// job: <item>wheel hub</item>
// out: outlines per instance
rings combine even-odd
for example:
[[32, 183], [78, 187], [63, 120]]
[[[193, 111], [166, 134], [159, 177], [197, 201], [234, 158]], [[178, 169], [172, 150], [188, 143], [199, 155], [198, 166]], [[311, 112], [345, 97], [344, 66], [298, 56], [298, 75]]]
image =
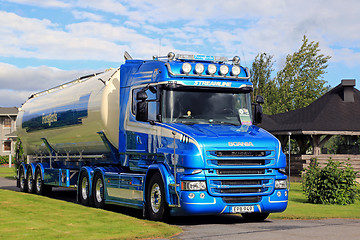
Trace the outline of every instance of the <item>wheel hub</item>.
[[161, 193], [160, 186], [156, 183], [152, 186], [151, 190], [151, 194], [150, 198], [152, 211], [155, 213], [158, 213], [160, 209], [161, 203]]

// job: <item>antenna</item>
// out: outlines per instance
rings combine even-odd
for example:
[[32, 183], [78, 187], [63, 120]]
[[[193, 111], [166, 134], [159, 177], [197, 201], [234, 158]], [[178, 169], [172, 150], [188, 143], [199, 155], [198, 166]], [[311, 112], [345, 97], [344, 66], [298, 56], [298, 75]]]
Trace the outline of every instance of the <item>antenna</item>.
[[244, 61], [245, 66], [247, 66], [246, 60], [243, 49], [241, 50]]

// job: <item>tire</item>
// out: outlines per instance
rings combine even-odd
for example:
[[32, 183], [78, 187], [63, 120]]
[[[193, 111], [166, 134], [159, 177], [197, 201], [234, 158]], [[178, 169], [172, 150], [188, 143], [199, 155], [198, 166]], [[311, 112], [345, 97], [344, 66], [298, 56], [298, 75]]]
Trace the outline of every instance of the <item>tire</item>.
[[96, 173], [93, 182], [93, 189], [92, 193], [94, 206], [97, 208], [104, 208], [105, 204], [104, 193], [104, 183], [103, 178], [101, 173]]
[[80, 202], [82, 205], [89, 206], [90, 204], [89, 198], [90, 194], [89, 194], [90, 192], [89, 187], [90, 189], [90, 184], [88, 175], [86, 171], [83, 171], [80, 176], [79, 183], [79, 196]]
[[27, 172], [26, 182], [27, 188], [27, 192], [30, 193], [35, 193], [35, 183], [31, 168], [29, 168]]
[[265, 220], [269, 215], [269, 213], [243, 213], [242, 216], [243, 217], [245, 221], [250, 222], [260, 222]]
[[168, 207], [167, 207], [165, 195], [165, 190], [163, 181], [161, 176], [157, 171], [151, 178], [149, 182], [149, 184], [146, 191], [146, 205], [147, 215], [151, 221], [152, 220], [157, 221], [166, 220], [169, 215]]
[[23, 192], [27, 192], [27, 184], [25, 176], [24, 169], [22, 166], [19, 171], [19, 183], [20, 191]]
[[45, 185], [43, 180], [42, 177], [42, 173], [40, 168], [39, 168], [37, 169], [36, 169], [34, 182], [35, 190], [36, 194], [41, 195], [46, 195], [50, 193], [53, 187]]

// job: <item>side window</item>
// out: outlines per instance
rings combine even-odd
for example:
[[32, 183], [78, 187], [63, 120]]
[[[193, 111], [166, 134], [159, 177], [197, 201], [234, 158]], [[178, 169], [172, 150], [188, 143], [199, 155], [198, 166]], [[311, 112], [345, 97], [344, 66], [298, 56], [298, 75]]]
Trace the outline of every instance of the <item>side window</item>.
[[[152, 87], [152, 90], [148, 89], [145, 91], [148, 97], [146, 100], [146, 101], [148, 104], [148, 120], [151, 120], [156, 121], [156, 117], [159, 112], [159, 107], [158, 94], [157, 87]], [[141, 87], [143, 88], [139, 88], [133, 89], [132, 94], [132, 112], [135, 116], [137, 112], [137, 102], [139, 102], [140, 101], [136, 100], [136, 96], [138, 92], [143, 90], [145, 88]]]

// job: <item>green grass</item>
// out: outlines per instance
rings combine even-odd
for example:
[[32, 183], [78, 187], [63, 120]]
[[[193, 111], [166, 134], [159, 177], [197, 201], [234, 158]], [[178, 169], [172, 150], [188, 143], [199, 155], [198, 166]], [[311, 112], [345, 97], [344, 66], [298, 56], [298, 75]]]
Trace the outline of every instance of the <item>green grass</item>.
[[7, 166], [2, 166], [4, 167], [0, 167], [0, 177], [11, 179], [14, 179], [14, 176], [16, 176], [16, 169], [14, 167], [10, 168]]
[[276, 213], [270, 214], [269, 218], [274, 219], [313, 219], [336, 218], [360, 218], [360, 202], [356, 200], [355, 204], [345, 205], [346, 206], [338, 205], [328, 205], [314, 204], [308, 203], [306, 198], [302, 191], [301, 183], [291, 183], [291, 189], [289, 195], [289, 200], [287, 209], [282, 213]]
[[87, 207], [80, 205], [53, 199], [37, 195], [10, 191], [6, 190], [0, 190], [0, 239], [102, 239], [131, 239], [154, 238], [165, 238], [181, 232], [181, 229], [175, 226], [171, 226], [161, 222], [156, 222], [139, 219], [114, 212]]

